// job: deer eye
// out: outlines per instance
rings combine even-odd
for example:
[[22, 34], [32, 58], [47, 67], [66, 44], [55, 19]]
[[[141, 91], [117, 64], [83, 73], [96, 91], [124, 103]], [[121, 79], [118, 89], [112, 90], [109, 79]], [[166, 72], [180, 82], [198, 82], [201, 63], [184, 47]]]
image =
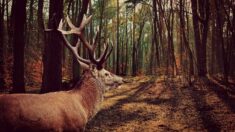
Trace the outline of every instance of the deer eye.
[[110, 74], [106, 73], [105, 72], [105, 76], [108, 76]]

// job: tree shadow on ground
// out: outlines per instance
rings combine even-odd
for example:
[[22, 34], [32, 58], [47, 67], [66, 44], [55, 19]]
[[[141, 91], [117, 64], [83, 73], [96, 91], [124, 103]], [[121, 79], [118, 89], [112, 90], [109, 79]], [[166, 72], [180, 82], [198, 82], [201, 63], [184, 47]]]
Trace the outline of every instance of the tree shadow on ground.
[[[121, 126], [129, 122], [137, 120], [140, 121], [145, 121], [150, 120], [156, 118], [156, 113], [152, 113], [142, 114], [143, 111], [138, 110], [136, 111], [126, 111], [122, 110], [122, 106], [125, 104], [129, 103], [134, 102], [135, 98], [144, 91], [152, 87], [154, 83], [155, 82], [151, 80], [151, 81], [144, 82], [140, 84], [140, 85], [136, 87], [137, 91], [125, 98], [118, 100], [118, 102], [112, 106], [106, 109], [102, 109], [88, 124], [86, 132], [87, 131], [89, 131], [89, 129], [94, 128], [100, 129], [97, 131], [102, 131], [102, 128], [108, 129], [108, 128], [112, 129], [116, 127]], [[121, 94], [115, 94], [117, 95], [111, 96], [108, 98], [118, 96]], [[123, 91], [122, 94], [124, 94]]]
[[235, 87], [234, 85], [230, 83], [231, 84], [225, 84], [221, 81], [217, 79], [211, 79], [209, 80], [208, 81], [208, 85], [210, 86], [210, 90], [211, 90], [226, 104], [230, 109], [232, 111], [235, 113]]
[[146, 103], [152, 105], [169, 104], [172, 104], [172, 101], [175, 99], [171, 98], [164, 99], [160, 98], [145, 98], [145, 99], [133, 101], [133, 102], [140, 103]]
[[229, 88], [234, 92], [235, 92], [235, 88], [234, 90], [235, 86], [235, 83], [230, 81], [228, 82], [226, 82], [217, 77], [211, 76], [211, 81], [215, 81], [221, 85], [226, 86], [228, 88]]
[[[210, 131], [216, 132], [221, 130], [221, 127], [213, 117], [209, 111], [213, 110], [212, 109], [207, 103], [205, 98], [206, 92], [206, 90], [200, 89], [198, 89], [198, 87], [191, 86], [189, 87], [184, 87], [184, 89], [180, 89], [179, 86], [175, 86], [177, 85], [177, 82], [175, 81], [167, 81], [166, 84], [168, 88], [172, 91], [175, 98], [173, 98], [174, 100], [173, 108], [174, 107], [179, 110], [176, 111], [180, 111], [180, 109], [178, 109], [178, 105], [180, 105], [181, 101], [186, 98], [180, 96], [184, 96], [183, 93], [187, 91], [188, 94], [194, 105], [193, 106], [196, 110], [197, 113], [193, 113], [198, 115], [202, 122], [202, 124], [207, 131], [212, 132]], [[198, 129], [197, 126], [192, 126], [197, 124], [185, 123], [188, 125], [188, 129], [191, 125], [191, 127], [195, 127], [196, 131]], [[183, 110], [182, 110], [184, 114], [190, 114], [188, 113], [187, 113]], [[185, 119], [183, 120], [187, 120], [189, 119]], [[188, 90], [183, 90], [186, 89]], [[178, 91], [177, 89], [178, 87]], [[188, 118], [190, 118], [189, 116]]]
[[124, 125], [129, 122], [136, 121], [142, 121], [142, 122], [154, 119], [155, 117], [156, 119], [156, 113], [149, 113], [146, 115], [147, 114], [142, 114], [143, 111], [139, 110], [135, 111], [126, 111], [119, 109], [114, 106], [115, 107], [113, 107], [109, 109], [105, 109], [99, 112], [99, 114], [88, 124], [87, 129], [89, 132], [89, 129], [98, 127], [99, 131], [105, 130], [103, 128], [112, 130], [120, 126]]
[[207, 93], [206, 94], [206, 90], [203, 90], [195, 86], [191, 86], [193, 87], [187, 87], [192, 90], [191, 95], [191, 96], [193, 99], [195, 103], [195, 106], [197, 110], [199, 113], [199, 115], [202, 120], [204, 127], [210, 132], [216, 132], [221, 130], [221, 127], [213, 117], [210, 112], [213, 108], [207, 104], [205, 97], [205, 96]]
[[[216, 113], [213, 113], [213, 110], [220, 109], [215, 106], [211, 104], [207, 100], [211, 98], [207, 96], [219, 97], [226, 104], [230, 107], [232, 112], [234, 109], [234, 104], [235, 102], [233, 98], [229, 96], [228, 91], [219, 85], [213, 82], [209, 81], [204, 82], [199, 85], [195, 83], [193, 86], [181, 88], [176, 81], [160, 82], [164, 85], [161, 89], [157, 88], [159, 83], [156, 84], [154, 81], [142, 82], [139, 86], [133, 88], [120, 90], [119, 92], [109, 96], [107, 99], [114, 98], [118, 96], [122, 96], [123, 98], [118, 100], [115, 104], [105, 109], [102, 109], [96, 116], [96, 117], [89, 122], [86, 131], [118, 131], [120, 127], [124, 128], [127, 127], [126, 124], [133, 123], [147, 122], [151, 120], [155, 121], [161, 119], [160, 115], [157, 110], [156, 112], [151, 111], [146, 112], [145, 108], [141, 108], [142, 104], [152, 105], [150, 106], [156, 108], [155, 105], [159, 108], [159, 112], [163, 112], [166, 116], [163, 116], [165, 123], [155, 125], [156, 130], [173, 131], [194, 130], [211, 131], [216, 132], [224, 129], [225, 126], [219, 122]], [[182, 104], [184, 99], [188, 99], [191, 104]], [[126, 106], [130, 104], [133, 106], [127, 109], [122, 106]], [[134, 109], [134, 106], [140, 104], [140, 107]], [[133, 130], [130, 125], [129, 125], [127, 130]], [[192, 114], [195, 115], [193, 118], [190, 117]], [[176, 123], [179, 118], [181, 122]], [[188, 111], [194, 112], [192, 113], [187, 113]], [[154, 93], [156, 89], [158, 92]], [[221, 117], [224, 118], [223, 114]], [[181, 125], [180, 127], [176, 125]], [[137, 128], [138, 132], [140, 130]], [[164, 107], [164, 109], [160, 108]], [[189, 122], [194, 121], [196, 122]]]

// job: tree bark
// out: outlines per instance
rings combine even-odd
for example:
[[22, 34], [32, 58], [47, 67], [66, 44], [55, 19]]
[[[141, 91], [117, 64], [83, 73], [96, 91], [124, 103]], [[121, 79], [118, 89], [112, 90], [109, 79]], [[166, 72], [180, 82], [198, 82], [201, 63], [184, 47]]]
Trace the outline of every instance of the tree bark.
[[[229, 44], [227, 44], [227, 51], [226, 48], [224, 39], [223, 30], [224, 24], [222, 15], [225, 15], [221, 13], [223, 12], [222, 10], [222, 6], [224, 6], [224, 3], [222, 1], [218, 1], [214, 0], [216, 11], [216, 25], [217, 25], [216, 27], [218, 32], [217, 33], [217, 38], [219, 41], [218, 45], [219, 44], [221, 44], [221, 49], [223, 61], [223, 79], [225, 83], [228, 83], [229, 69], [229, 59], [228, 52], [230, 49], [228, 47]], [[227, 35], [227, 39], [229, 38]]]
[[33, 8], [34, 2], [34, 0], [30, 0], [29, 5], [29, 18], [27, 23], [28, 25], [26, 29], [27, 29], [27, 36], [26, 41], [27, 39], [26, 44], [26, 48], [27, 50], [29, 45], [30, 41], [29, 43], [31, 35], [33, 36], [32, 31], [33, 26], [34, 12]]
[[125, 25], [126, 23], [125, 32], [125, 39], [126, 37], [125, 45], [125, 49], [126, 51], [125, 56], [126, 54], [125, 59], [125, 68], [124, 73], [127, 74], [128, 70], [128, 47], [129, 49], [128, 44], [129, 41], [128, 36], [128, 14], [127, 9], [126, 7], [125, 18]]
[[[77, 61], [77, 60], [73, 55], [72, 58], [72, 74], [73, 82], [77, 82], [80, 78], [80, 66]], [[73, 2], [72, 7], [72, 18], [75, 23], [76, 24], [77, 24], [77, 20], [79, 15], [78, 13], [80, 12], [81, 8], [82, 5], [81, 0], [76, 0], [78, 1]], [[72, 43], [76, 43], [77, 39], [77, 36], [73, 36], [71, 39]], [[81, 50], [80, 46], [78, 52], [80, 52], [80, 48]]]
[[37, 20], [38, 24], [37, 22], [38, 26], [38, 43], [39, 47], [43, 48], [41, 47], [43, 47], [44, 37], [43, 33], [44, 27], [43, 11], [44, 0], [38, 0], [38, 7], [37, 16]]
[[136, 62], [137, 64], [136, 56], [137, 50], [136, 46], [135, 33], [135, 26], [136, 28], [135, 23], [135, 19], [136, 13], [135, 8], [136, 10], [136, 5], [134, 5], [133, 14], [133, 30], [132, 37], [133, 35], [132, 40], [132, 46], [133, 44], [132, 51], [132, 75], [135, 76], [136, 76], [137, 72], [136, 74]]
[[14, 27], [13, 42], [13, 59], [14, 57], [13, 64], [13, 87], [12, 92], [15, 93], [20, 93], [25, 92], [24, 72], [24, 58], [25, 40], [25, 33], [26, 15], [26, 5], [27, 1], [25, 0], [13, 0], [15, 1], [15, 5], [14, 3], [13, 7], [15, 11], [13, 15], [14, 19], [13, 23]]
[[[179, 14], [180, 22], [180, 31], [182, 32], [180, 32], [182, 40], [182, 46], [185, 47], [187, 55], [188, 55], [189, 65], [188, 74], [190, 83], [189, 81], [190, 85], [191, 83], [191, 77], [194, 73], [193, 58], [193, 54], [191, 49], [190, 48], [188, 38], [186, 36], [186, 31], [185, 31], [186, 29], [185, 14], [187, 18], [188, 17], [187, 14], [183, 13], [185, 12], [185, 2], [184, 4], [183, 0], [180, 0], [179, 2], [180, 10]], [[181, 67], [184, 68], [186, 67]]]
[[117, 0], [117, 34], [116, 32], [117, 36], [117, 39], [116, 37], [117, 40], [116, 39], [117, 44], [117, 50], [116, 55], [117, 53], [116, 57], [117, 61], [116, 59], [116, 74], [119, 75], [120, 73], [120, 59], [118, 58], [120, 58], [119, 54], [120, 56], [119, 49], [120, 45], [119, 38], [119, 20], [120, 22], [119, 17], [119, 9], [120, 11], [119, 7], [120, 9], [119, 4], [119, 0]]
[[[207, 39], [208, 30], [209, 16], [210, 12], [209, 11], [209, 1], [207, 0], [191, 0], [191, 4], [193, 17], [194, 38], [196, 50], [197, 62], [197, 66], [198, 76], [201, 77], [206, 77], [207, 71], [206, 51]], [[200, 14], [197, 13], [199, 12]]]
[[140, 67], [141, 66], [139, 66], [141, 62], [140, 62], [142, 59], [140, 55], [141, 55], [140, 51], [141, 53], [141, 41], [142, 35], [146, 20], [144, 18], [142, 22], [140, 22], [139, 27], [139, 34], [136, 44], [137, 42], [136, 48], [136, 52], [137, 50], [136, 55], [136, 64], [135, 68], [136, 66], [136, 71], [139, 71]]
[[4, 74], [5, 76], [4, 67], [4, 42], [5, 44], [4, 39], [4, 20], [5, 4], [5, 0], [1, 1], [0, 2], [0, 8], [1, 6], [0, 15], [0, 91], [5, 89], [5, 85]]
[[[80, 11], [79, 12], [75, 18], [76, 22], [75, 23], [77, 24], [74, 24], [78, 27], [79, 27], [82, 21], [84, 14], [86, 14], [86, 13], [88, 9], [88, 7], [90, 0], [85, 0], [87, 1], [78, 1], [80, 2], [79, 6], [80, 4], [80, 9], [79, 7]], [[73, 57], [73, 79], [75, 82], [79, 80], [80, 78], [80, 66], [77, 61], [75, 57]], [[76, 36], [72, 38], [73, 43], [75, 43], [77, 40], [77, 36]]]
[[157, 66], [160, 67], [161, 66], [160, 62], [159, 47], [159, 42], [157, 36], [158, 36], [157, 27], [157, 20], [158, 22], [157, 16], [158, 18], [157, 13], [157, 6], [156, 8], [157, 5], [156, 0], [151, 1], [153, 2], [153, 15], [154, 13], [153, 18], [153, 44], [155, 45], [156, 51], [155, 50], [156, 54]]
[[47, 43], [45, 43], [45, 47], [43, 61], [44, 70], [43, 73], [43, 82], [41, 92], [43, 93], [61, 90], [62, 76], [62, 59], [61, 61], [62, 55], [62, 49], [61, 38], [60, 34], [57, 30], [57, 28], [59, 24], [59, 22], [63, 15], [63, 0], [50, 0], [49, 11], [49, 21], [48, 28], [53, 30], [52, 31], [48, 33]]

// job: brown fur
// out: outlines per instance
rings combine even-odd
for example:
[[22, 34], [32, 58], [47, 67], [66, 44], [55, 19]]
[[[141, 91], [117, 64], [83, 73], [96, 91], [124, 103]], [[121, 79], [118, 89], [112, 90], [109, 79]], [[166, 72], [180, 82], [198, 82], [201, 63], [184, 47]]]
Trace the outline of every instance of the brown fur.
[[90, 71], [86, 71], [81, 81], [77, 84], [73, 90], [67, 91], [56, 92], [39, 95], [40, 94], [6, 94], [0, 96], [0, 132], [14, 132], [12, 131], [21, 132], [43, 132], [77, 131], [83, 131], [87, 122], [98, 112], [100, 104], [102, 100], [102, 96], [103, 88], [102, 84], [99, 80], [94, 77]]

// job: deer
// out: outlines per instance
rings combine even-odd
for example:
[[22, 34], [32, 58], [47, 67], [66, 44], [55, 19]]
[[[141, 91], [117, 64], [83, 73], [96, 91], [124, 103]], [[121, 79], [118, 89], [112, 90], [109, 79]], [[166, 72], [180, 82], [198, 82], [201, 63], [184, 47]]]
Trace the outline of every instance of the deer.
[[[77, 131], [77, 132], [84, 131], [86, 125], [96, 114], [101, 108], [101, 104], [103, 100], [103, 95], [106, 88], [114, 85], [119, 85], [123, 83], [123, 78], [111, 73], [102, 67], [112, 51], [113, 45], [109, 49], [109, 45], [105, 44], [104, 51], [98, 59], [95, 56], [95, 51], [97, 43], [97, 37], [95, 37], [94, 44], [90, 44], [86, 39], [84, 35], [83, 31], [85, 27], [90, 21], [92, 16], [86, 17], [85, 15], [79, 27], [75, 27], [67, 16], [67, 23], [71, 30], [66, 32], [63, 28], [65, 21], [61, 20], [57, 30], [61, 33], [64, 43], [66, 46], [72, 53], [78, 62], [84, 70], [83, 74], [80, 80], [71, 90], [65, 91], [60, 91], [42, 94], [4, 94], [0, 95], [0, 132], [48, 132]], [[88, 51], [89, 57], [88, 59], [82, 58], [78, 53], [78, 49], [81, 43], [82, 42]], [[78, 41], [74, 47], [67, 39], [65, 35], [69, 35], [74, 34], [78, 36]]]

